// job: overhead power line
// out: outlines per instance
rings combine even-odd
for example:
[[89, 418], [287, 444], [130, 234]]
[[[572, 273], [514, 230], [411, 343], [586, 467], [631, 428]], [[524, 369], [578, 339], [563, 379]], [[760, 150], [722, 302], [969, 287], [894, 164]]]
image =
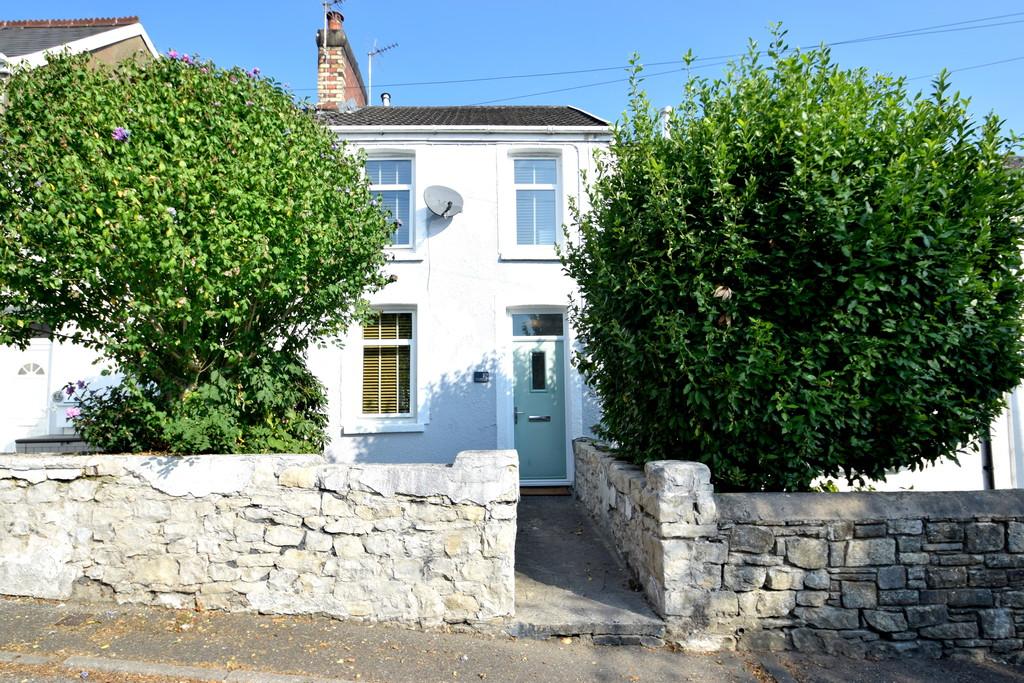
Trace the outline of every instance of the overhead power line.
[[[1024, 24], [1024, 19], [1018, 19], [1013, 22], [967, 27], [960, 29], [949, 29], [942, 31], [927, 31], [921, 30], [913, 32], [908, 31], [895, 34], [883, 34], [861, 38], [852, 39], [835, 43], [824, 43], [828, 46], [844, 45], [896, 38], [904, 38], [918, 36], [925, 36], [937, 33], [946, 33], [950, 31], [962, 31], [1015, 24]], [[494, 104], [543, 95], [547, 95], [574, 90], [579, 90], [617, 83], [628, 83], [630, 78], [621, 78], [608, 81], [602, 81], [568, 87], [497, 98], [472, 103], [476, 105], [483, 104]], [[642, 74], [643, 79], [674, 74], [694, 69], [700, 69], [719, 66], [729, 61], [727, 60], [686, 67], [648, 74]], [[951, 74], [1000, 65], [1012, 61], [1024, 60], [1023, 56], [996, 60], [960, 68], [947, 70]], [[935, 73], [922, 76], [916, 76], [906, 80], [911, 81], [934, 77]], [[760, 50], [757, 54], [763, 54], [765, 50]], [[808, 49], [809, 46], [796, 49]], [[733, 57], [738, 55], [726, 55]]]
[[[1024, 16], [1024, 12], [1017, 12], [927, 26], [836, 41], [826, 42], [825, 45], [833, 47], [886, 40], [999, 27], [1024, 23], [1024, 19], [982, 24], [978, 23]], [[426, 81], [400, 82], [377, 86], [391, 88], [443, 85], [562, 76], [623, 70], [628, 67], [620, 65], [569, 70], [529, 73]], [[745, 53], [726, 54], [695, 58], [692, 64], [742, 57]], [[680, 59], [646, 62], [645, 67], [655, 67], [682, 64]], [[569, 89], [621, 82], [621, 78], [604, 82], [588, 84]], [[806, 45], [795, 49], [810, 49], [818, 45]], [[296, 91], [311, 91], [317, 88], [303, 88]], [[358, 88], [357, 84], [346, 88]], [[513, 98], [521, 99], [526, 95]]]
[[[582, 89], [616, 83], [628, 83], [629, 78], [614, 79], [564, 88], [555, 89], [474, 103], [472, 106], [491, 104], [529, 98], [531, 97]], [[950, 74], [1004, 64], [1024, 60], [1024, 55], [946, 70]], [[643, 74], [643, 79], [687, 71], [686, 67]], [[909, 77], [906, 81], [912, 81], [936, 77], [937, 73]], [[700, 65], [690, 68], [704, 68], [728, 63], [723, 61], [715, 63]]]
[[[1024, 60], [1024, 55], [993, 61], [956, 68], [947, 70], [947, 73], [956, 73], [964, 71], [972, 70], [1009, 63]], [[911, 77], [906, 80], [911, 81], [937, 77], [938, 73], [934, 73]]]

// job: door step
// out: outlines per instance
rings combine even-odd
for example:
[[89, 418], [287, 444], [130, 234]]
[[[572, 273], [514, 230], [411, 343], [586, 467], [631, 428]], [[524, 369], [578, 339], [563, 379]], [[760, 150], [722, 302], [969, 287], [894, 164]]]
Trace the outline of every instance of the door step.
[[567, 486], [520, 486], [520, 496], [567, 496], [571, 495], [572, 491], [571, 487]]

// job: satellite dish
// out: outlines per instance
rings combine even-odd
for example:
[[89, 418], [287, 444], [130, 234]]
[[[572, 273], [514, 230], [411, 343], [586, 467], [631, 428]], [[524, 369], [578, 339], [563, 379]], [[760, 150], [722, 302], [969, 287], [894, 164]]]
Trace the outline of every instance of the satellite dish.
[[424, 190], [424, 200], [428, 208], [435, 214], [443, 218], [449, 218], [463, 211], [463, 200], [460, 194], [454, 190], [447, 187], [435, 185], [428, 187]]

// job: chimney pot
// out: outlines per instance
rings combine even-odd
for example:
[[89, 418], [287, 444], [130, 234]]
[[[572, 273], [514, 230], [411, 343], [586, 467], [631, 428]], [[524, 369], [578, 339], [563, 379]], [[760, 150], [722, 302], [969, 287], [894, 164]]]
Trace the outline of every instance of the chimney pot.
[[380, 97], [381, 97], [381, 106], [386, 107], [391, 107], [391, 95], [387, 92], [383, 92]]
[[338, 31], [342, 30], [342, 25], [344, 18], [340, 12], [334, 11], [327, 12], [327, 23], [329, 31]]

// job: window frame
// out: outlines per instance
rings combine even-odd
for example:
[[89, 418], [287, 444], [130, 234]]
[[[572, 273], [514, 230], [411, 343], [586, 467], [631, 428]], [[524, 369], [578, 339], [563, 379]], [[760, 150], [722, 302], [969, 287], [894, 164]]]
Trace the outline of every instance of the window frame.
[[[516, 231], [516, 247], [552, 247], [558, 243], [558, 235], [560, 224], [559, 200], [559, 160], [549, 156], [534, 156], [520, 155], [512, 158], [513, 172], [513, 191], [515, 199], [515, 210], [514, 208]], [[519, 193], [522, 191], [550, 192], [552, 194], [553, 214], [554, 225], [552, 226], [554, 241], [550, 244], [540, 244], [536, 242], [524, 244], [518, 241], [519, 211]], [[554, 165], [555, 181], [550, 183], [520, 183], [515, 180], [516, 163], [521, 161], [551, 161]], [[537, 236], [537, 225], [534, 219], [533, 229], [535, 241]]]
[[[417, 379], [417, 311], [412, 307], [374, 306], [374, 311], [378, 314], [409, 314], [411, 318], [411, 338], [407, 340], [395, 339], [365, 339], [363, 326], [358, 328], [359, 349], [359, 374], [357, 399], [359, 408], [357, 414], [357, 420], [377, 423], [388, 422], [403, 423], [416, 422], [418, 404]], [[409, 364], [409, 413], [365, 413], [363, 409], [365, 358], [365, 348], [382, 346], [408, 346], [410, 359]]]
[[409, 196], [409, 214], [407, 218], [409, 232], [408, 243], [400, 244], [392, 243], [386, 246], [386, 249], [399, 253], [415, 252], [418, 244], [418, 237], [416, 227], [416, 167], [414, 154], [381, 153], [379, 154], [370, 154], [366, 157], [363, 169], [364, 175], [370, 180], [365, 164], [370, 162], [405, 161], [410, 163], [410, 182], [406, 184], [376, 184], [371, 181], [369, 188], [371, 192], [396, 191], [407, 191]]
[[[505, 261], [558, 261], [557, 247], [564, 243], [563, 227], [567, 213], [567, 199], [565, 189], [565, 160], [562, 147], [513, 147], [506, 149], [507, 155], [499, 160], [499, 224], [498, 229], [499, 259]], [[517, 189], [554, 189], [554, 244], [520, 245], [517, 238]], [[515, 179], [515, 161], [520, 160], [553, 160], [555, 164], [555, 184], [516, 184]]]

